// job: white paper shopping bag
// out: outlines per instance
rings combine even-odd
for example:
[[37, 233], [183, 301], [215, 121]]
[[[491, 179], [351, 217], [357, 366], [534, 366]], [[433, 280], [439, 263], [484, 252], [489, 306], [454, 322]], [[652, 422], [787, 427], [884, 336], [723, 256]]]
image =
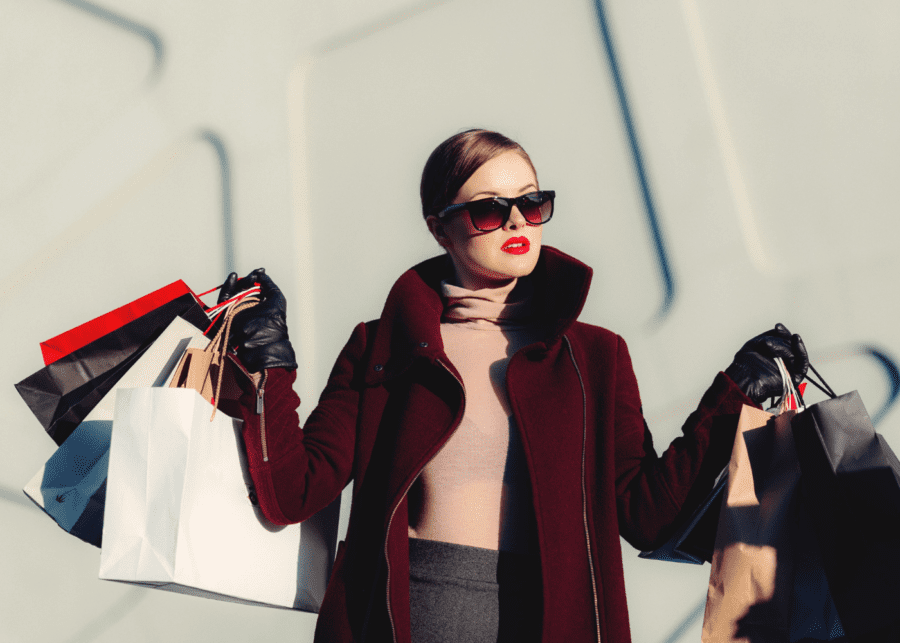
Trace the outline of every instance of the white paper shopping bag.
[[325, 591], [334, 554], [338, 518], [336, 507], [327, 509], [302, 524], [278, 527], [268, 522], [250, 500], [251, 485], [240, 433], [241, 422], [219, 412], [210, 421], [212, 406], [192, 389], [143, 388], [118, 391], [110, 456], [100, 578], [152, 586], [156, 588], [241, 603], [260, 604], [317, 612]]

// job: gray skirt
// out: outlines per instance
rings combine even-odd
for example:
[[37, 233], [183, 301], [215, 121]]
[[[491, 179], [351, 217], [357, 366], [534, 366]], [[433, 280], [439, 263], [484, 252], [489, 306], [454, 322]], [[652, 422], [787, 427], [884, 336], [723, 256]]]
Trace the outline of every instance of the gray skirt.
[[504, 643], [508, 642], [527, 643], [540, 641], [542, 608], [540, 567], [538, 557], [534, 556], [421, 539], [409, 538], [410, 571], [410, 604], [412, 643]]

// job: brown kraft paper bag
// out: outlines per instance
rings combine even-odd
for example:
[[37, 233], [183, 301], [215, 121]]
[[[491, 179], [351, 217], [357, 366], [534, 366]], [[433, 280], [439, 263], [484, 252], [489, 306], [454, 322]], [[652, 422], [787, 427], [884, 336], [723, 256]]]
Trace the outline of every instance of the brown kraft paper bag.
[[729, 477], [717, 531], [701, 640], [705, 643], [764, 643], [789, 641], [793, 576], [791, 562], [791, 541], [790, 526], [800, 474], [791, 428], [791, 419], [797, 411], [786, 409], [786, 403], [777, 415], [744, 405], [739, 421], [728, 473]]

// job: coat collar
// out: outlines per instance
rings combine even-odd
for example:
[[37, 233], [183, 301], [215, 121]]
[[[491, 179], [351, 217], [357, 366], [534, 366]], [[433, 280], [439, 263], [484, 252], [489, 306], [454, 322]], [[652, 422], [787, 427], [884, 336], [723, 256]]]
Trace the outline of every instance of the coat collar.
[[[424, 357], [432, 361], [444, 355], [443, 345], [440, 332], [440, 321], [444, 306], [441, 296], [441, 281], [453, 275], [453, 265], [448, 255], [441, 255], [427, 260], [409, 269], [396, 281], [387, 298], [373, 344], [372, 358], [366, 374], [366, 383], [373, 384], [398, 374], [407, 368], [416, 357]], [[577, 318], [585, 303], [592, 276], [592, 268], [551, 246], [542, 246], [540, 256], [532, 275], [539, 325], [547, 329], [546, 340], [532, 346], [534, 350], [547, 351]]]

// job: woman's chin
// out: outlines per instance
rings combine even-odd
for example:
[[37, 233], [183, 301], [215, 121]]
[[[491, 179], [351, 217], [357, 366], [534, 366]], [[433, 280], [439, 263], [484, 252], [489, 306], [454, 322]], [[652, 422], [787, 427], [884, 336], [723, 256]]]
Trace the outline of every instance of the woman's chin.
[[506, 279], [523, 277], [529, 275], [534, 269], [537, 263], [540, 248], [532, 247], [527, 254], [517, 255], [511, 255], [500, 257], [496, 267], [495, 271]]
[[511, 281], [531, 274], [537, 264], [540, 246], [533, 245], [527, 253], [515, 254], [498, 251], [486, 257], [462, 256], [455, 256], [451, 253], [457, 277], [457, 284], [470, 289], [503, 287]]
[[499, 287], [507, 284], [513, 280], [530, 275], [533, 271], [537, 261], [517, 261], [510, 265], [492, 266], [474, 275], [478, 280], [492, 285], [489, 287]]

